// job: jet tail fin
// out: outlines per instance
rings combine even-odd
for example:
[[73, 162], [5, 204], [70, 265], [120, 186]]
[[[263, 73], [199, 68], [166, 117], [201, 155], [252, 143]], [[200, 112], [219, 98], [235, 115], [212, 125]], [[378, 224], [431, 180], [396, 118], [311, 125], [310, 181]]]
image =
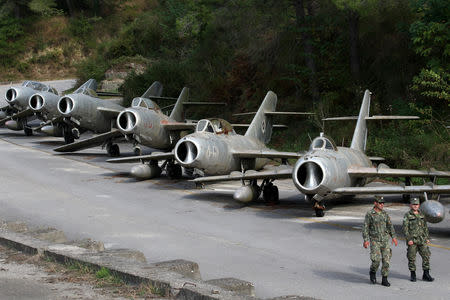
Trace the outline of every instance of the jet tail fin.
[[178, 122], [180, 122], [184, 121], [184, 109], [183, 102], [187, 102], [189, 97], [189, 88], [185, 87], [184, 87], [181, 92], [170, 115], [170, 118]]
[[277, 101], [277, 96], [274, 92], [270, 91], [266, 94], [264, 99], [244, 136], [248, 136], [256, 138], [265, 144], [266, 144], [270, 141], [272, 133], [272, 116], [266, 113], [275, 112]]
[[87, 89], [89, 89], [95, 91], [97, 90], [97, 84], [96, 80], [91, 78], [83, 84], [76, 90], [72, 93], [82, 93]]
[[152, 83], [152, 84], [141, 97], [144, 98], [151, 98], [152, 96], [156, 97], [160, 97], [162, 93], [163, 89], [163, 85], [160, 82], [156, 81]]
[[366, 90], [363, 99], [359, 115], [357, 121], [350, 148], [365, 152], [367, 137], [367, 127], [366, 118], [369, 116], [371, 92], [368, 90]]

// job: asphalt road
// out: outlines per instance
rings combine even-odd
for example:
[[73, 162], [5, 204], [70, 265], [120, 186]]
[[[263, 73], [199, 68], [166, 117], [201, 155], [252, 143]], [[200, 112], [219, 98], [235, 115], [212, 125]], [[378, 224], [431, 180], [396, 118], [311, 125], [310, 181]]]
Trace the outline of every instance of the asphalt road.
[[[97, 148], [74, 154], [55, 154], [51, 149], [62, 144], [61, 139], [42, 136], [25, 137], [22, 132], [15, 132], [2, 128], [0, 132], [0, 218], [7, 220], [19, 220], [38, 225], [55, 227], [64, 231], [70, 239], [89, 238], [105, 242], [106, 247], [134, 248], [143, 252], [149, 262], [154, 262], [181, 258], [198, 262], [203, 279], [234, 277], [255, 283], [257, 297], [267, 297], [296, 294], [326, 299], [356, 299], [394, 297], [398, 299], [447, 299], [450, 294], [450, 216], [438, 224], [430, 224], [432, 243], [432, 275], [437, 279], [432, 283], [420, 281], [413, 283], [409, 281], [405, 241], [401, 240], [399, 246], [393, 248], [390, 277], [391, 287], [373, 286], [368, 281], [369, 252], [362, 247], [361, 226], [365, 213], [372, 205], [372, 198], [356, 198], [350, 201], [329, 203], [326, 218], [315, 218], [310, 207], [296, 191], [289, 181], [280, 183], [282, 204], [276, 207], [266, 207], [261, 202], [245, 207], [232, 200], [233, 187], [228, 184], [216, 185], [216, 190], [196, 190], [192, 184], [184, 180], [172, 181], [164, 177], [149, 181], [136, 181], [127, 177], [131, 164], [107, 164], [104, 150]], [[397, 232], [401, 231], [401, 218], [408, 208], [395, 197], [387, 197], [386, 209], [391, 216]], [[131, 146], [121, 146], [122, 154], [132, 155]], [[449, 198], [443, 200], [448, 215], [450, 204]]]

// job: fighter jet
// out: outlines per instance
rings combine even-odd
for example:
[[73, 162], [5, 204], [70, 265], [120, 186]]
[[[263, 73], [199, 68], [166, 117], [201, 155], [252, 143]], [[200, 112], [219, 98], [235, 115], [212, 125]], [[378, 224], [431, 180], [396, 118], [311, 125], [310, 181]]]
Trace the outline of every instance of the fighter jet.
[[[288, 114], [284, 112], [275, 112], [277, 97], [273, 92], [268, 92], [264, 100], [249, 127], [245, 135], [236, 134], [231, 124], [225, 120], [216, 118], [199, 120], [196, 126], [196, 132], [188, 135], [180, 139], [175, 146], [173, 153], [165, 154], [165, 157], [175, 158], [178, 164], [186, 169], [190, 170], [194, 169], [202, 175], [228, 174], [230, 172], [240, 170], [258, 170], [268, 163], [270, 159], [277, 158], [285, 159], [290, 158], [297, 158], [301, 155], [297, 153], [277, 152], [265, 146], [270, 140], [272, 132], [272, 116], [279, 114]], [[153, 174], [153, 172], [136, 172], [141, 168], [149, 168], [145, 162], [150, 160], [150, 168], [157, 166], [154, 155], [110, 160], [110, 162], [127, 162], [140, 161], [144, 163], [140, 166], [134, 167], [132, 171], [133, 175], [138, 176], [142, 175], [141, 179], [148, 178], [143, 175]], [[294, 114], [304, 114], [302, 113], [291, 113]]]
[[58, 97], [58, 92], [52, 87], [43, 83], [32, 81], [24, 81], [21, 87], [12, 87], [7, 90], [5, 96], [8, 106], [0, 108], [0, 126], [3, 125], [12, 130], [24, 130], [25, 135], [29, 136], [33, 134], [32, 128], [28, 124], [29, 119], [33, 117], [33, 111], [28, 106], [29, 97], [38, 92], [44, 92]]
[[[67, 133], [71, 132], [74, 138], [79, 138], [81, 133], [89, 130], [95, 133], [101, 133], [105, 135], [101, 137], [102, 141], [106, 140], [106, 148], [108, 153], [112, 156], [118, 156], [120, 152], [118, 145], [111, 142], [113, 137], [121, 135], [114, 127], [117, 115], [124, 109], [124, 107], [110, 100], [100, 99], [95, 91], [97, 85], [95, 80], [91, 79], [77, 89], [74, 93], [61, 97], [57, 103], [57, 107], [58, 111], [63, 118], [64, 125], [67, 129]], [[78, 150], [86, 147], [85, 143], [90, 145], [93, 141], [90, 139], [66, 145], [55, 149], [55, 151], [69, 152]]]
[[[76, 136], [72, 132], [73, 127], [64, 122], [64, 118], [60, 113], [57, 108], [58, 101], [60, 100], [60, 96], [48, 91], [40, 91], [30, 96], [28, 103], [29, 108], [33, 111], [37, 118], [43, 121], [40, 126], [33, 128], [34, 131], [41, 131], [50, 136], [63, 137], [66, 143], [73, 143]], [[73, 94], [81, 92], [86, 89], [96, 90], [97, 83], [94, 79], [90, 79], [78, 88]]]
[[[434, 223], [442, 221], [445, 215], [444, 207], [438, 201], [429, 199], [429, 195], [445, 193], [450, 193], [450, 185], [434, 185], [436, 178], [441, 177], [450, 177], [450, 171], [426, 171], [399, 169], [390, 169], [387, 165], [380, 163], [377, 168], [372, 166], [372, 162], [382, 160], [382, 158], [366, 156], [365, 152], [367, 132], [366, 120], [391, 119], [413, 119], [418, 117], [386, 116], [375, 116], [369, 117], [370, 97], [371, 93], [366, 89], [350, 147], [337, 147], [332, 139], [322, 134], [313, 140], [308, 152], [299, 159], [293, 168], [282, 168], [271, 171], [253, 172], [238, 172], [223, 176], [213, 176], [193, 179], [198, 184], [218, 181], [241, 180], [244, 185], [233, 194], [235, 199], [241, 201], [251, 201], [258, 197], [260, 190], [265, 188], [268, 182], [283, 178], [291, 178], [299, 191], [305, 195], [305, 199], [313, 202], [313, 207], [318, 217], [324, 216], [324, 200], [341, 197], [345, 195], [366, 194], [410, 194], [423, 193], [426, 201], [422, 204], [421, 209], [426, 216], [428, 221]], [[413, 177], [432, 178], [434, 182], [418, 186], [378, 186], [374, 187], [365, 185], [376, 177]], [[264, 181], [261, 186], [256, 185], [258, 178]], [[247, 193], [247, 197], [242, 197], [243, 191]], [[355, 117], [345, 117], [340, 119], [352, 119]], [[246, 180], [250, 184], [245, 184]]]

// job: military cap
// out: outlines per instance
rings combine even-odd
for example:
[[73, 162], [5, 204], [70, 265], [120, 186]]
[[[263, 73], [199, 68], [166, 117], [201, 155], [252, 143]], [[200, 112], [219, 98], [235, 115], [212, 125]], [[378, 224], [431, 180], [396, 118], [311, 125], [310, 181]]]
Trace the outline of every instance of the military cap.
[[379, 195], [375, 196], [375, 201], [379, 203], [385, 203], [385, 201], [383, 196], [377, 196]]
[[420, 204], [420, 199], [417, 197], [412, 197], [410, 200], [410, 204]]

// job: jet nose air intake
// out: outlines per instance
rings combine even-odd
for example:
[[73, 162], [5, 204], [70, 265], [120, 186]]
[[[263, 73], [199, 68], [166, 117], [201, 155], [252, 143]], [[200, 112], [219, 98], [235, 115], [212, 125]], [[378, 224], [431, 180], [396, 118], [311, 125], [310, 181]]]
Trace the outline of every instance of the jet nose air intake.
[[317, 188], [322, 183], [323, 177], [323, 173], [322, 169], [318, 163], [310, 161], [306, 161], [299, 166], [297, 170], [294, 174], [295, 178], [295, 182], [304, 190], [313, 190]]
[[43, 107], [45, 102], [42, 96], [37, 94], [30, 96], [29, 104], [30, 108], [34, 110], [35, 111], [39, 111]]
[[7, 90], [5, 96], [6, 100], [8, 103], [12, 103], [16, 100], [17, 96], [18, 93], [16, 89], [12, 88], [11, 88]]
[[175, 155], [178, 162], [183, 165], [188, 165], [193, 163], [196, 159], [198, 155], [198, 149], [194, 142], [188, 140], [184, 140], [179, 143], [176, 147], [175, 151]]
[[124, 133], [132, 133], [135, 128], [137, 124], [137, 117], [135, 113], [131, 111], [124, 111], [119, 114], [119, 115], [117, 119], [117, 125], [120, 130]]
[[66, 116], [70, 115], [74, 108], [74, 100], [68, 97], [64, 97], [60, 99], [58, 103], [58, 111], [62, 114]]

